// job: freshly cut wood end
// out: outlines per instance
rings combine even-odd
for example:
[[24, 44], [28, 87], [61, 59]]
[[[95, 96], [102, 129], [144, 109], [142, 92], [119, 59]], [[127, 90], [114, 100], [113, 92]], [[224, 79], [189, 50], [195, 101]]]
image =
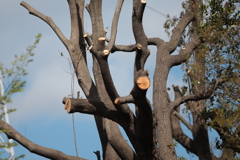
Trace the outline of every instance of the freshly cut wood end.
[[137, 49], [141, 50], [142, 49], [142, 45], [141, 44], [137, 44]]
[[101, 37], [97, 40], [102, 41], [107, 39], [105, 37]]
[[69, 99], [68, 98], [65, 104], [65, 110], [68, 112], [66, 113], [70, 113], [71, 107], [71, 100]]
[[114, 103], [119, 105], [120, 103], [120, 98], [116, 98], [114, 101]]
[[141, 3], [146, 3], [146, 1], [142, 0], [141, 1]]
[[108, 55], [109, 54], [109, 50], [104, 50], [103, 53], [103, 55]]
[[149, 77], [145, 76], [140, 76], [142, 77], [139, 77], [136, 81], [137, 84], [140, 89], [145, 90], [149, 88], [150, 86], [150, 81]]

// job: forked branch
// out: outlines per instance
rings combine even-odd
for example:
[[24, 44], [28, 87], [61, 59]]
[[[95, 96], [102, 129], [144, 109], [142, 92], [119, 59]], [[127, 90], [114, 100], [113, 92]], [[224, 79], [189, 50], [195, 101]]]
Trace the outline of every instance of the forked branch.
[[183, 47], [178, 55], [171, 55], [172, 59], [172, 64], [170, 65], [175, 66], [176, 66], [181, 64], [187, 61], [193, 53], [193, 52], [201, 43], [202, 42], [198, 39], [193, 39], [192, 41], [188, 43]]
[[9, 139], [13, 139], [14, 140], [20, 144], [31, 152], [49, 159], [56, 160], [64, 159], [67, 160], [85, 160], [85, 159], [77, 157], [67, 155], [57, 150], [49, 148], [44, 147], [36, 144], [32, 142], [26, 138], [18, 132], [8, 124], [5, 122], [1, 120], [0, 121], [0, 130], [4, 131], [5, 135], [6, 134]]
[[211, 88], [205, 89], [202, 93], [198, 94], [193, 94], [186, 96], [180, 97], [173, 101], [170, 105], [171, 109], [174, 109], [178, 107], [182, 104], [189, 101], [196, 101], [209, 98], [214, 92], [218, 87], [220, 85], [224, 82], [224, 80], [220, 78], [221, 79], [217, 80], [215, 84]]

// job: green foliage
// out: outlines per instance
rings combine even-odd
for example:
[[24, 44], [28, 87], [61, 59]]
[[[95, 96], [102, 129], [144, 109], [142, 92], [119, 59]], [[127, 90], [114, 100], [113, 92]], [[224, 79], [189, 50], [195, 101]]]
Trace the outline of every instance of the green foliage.
[[[8, 112], [8, 114], [13, 112], [17, 110], [15, 109], [8, 109], [7, 114]], [[1, 113], [0, 116], [0, 118], [1, 120], [6, 113]], [[0, 107], [0, 110], [3, 110], [3, 107]]]
[[205, 66], [205, 71], [206, 75], [205, 80], [205, 85], [210, 85], [220, 78], [224, 79], [225, 82], [218, 89], [207, 103], [209, 109], [208, 113], [210, 113], [208, 124], [218, 132], [222, 140], [216, 140], [216, 148], [222, 149], [223, 147], [230, 148], [237, 152], [240, 152], [240, 128], [239, 124], [240, 120], [240, 104], [238, 100], [240, 97], [240, 44], [239, 34], [240, 26], [240, 10], [234, 5], [232, 1], [229, 1], [223, 4], [223, 0], [210, 0], [201, 6], [201, 14], [203, 15], [204, 19], [198, 30], [200, 35], [204, 38], [205, 42], [201, 52], [204, 54]]
[[169, 37], [171, 35], [169, 29], [175, 26], [179, 19], [175, 16], [174, 17], [170, 17], [169, 13], [168, 15], [166, 15], [167, 20], [165, 21], [164, 25], [165, 31]]
[[[11, 62], [12, 68], [8, 68], [4, 67], [3, 63], [0, 62], [0, 73], [2, 77], [2, 81], [5, 85], [4, 88], [5, 90], [3, 95], [0, 95], [0, 103], [3, 104], [12, 102], [11, 98], [11, 94], [23, 91], [26, 81], [22, 80], [23, 76], [25, 76], [28, 74], [26, 68], [27, 67], [29, 63], [33, 61], [33, 59], [32, 59], [34, 55], [33, 51], [36, 47], [40, 40], [42, 34], [38, 34], [35, 38], [36, 39], [34, 43], [26, 48], [26, 53], [22, 53], [21, 55], [16, 55], [14, 56], [15, 60]], [[12, 143], [7, 142], [5, 143], [0, 143], [0, 148], [7, 148], [14, 147], [18, 144], [14, 142]], [[7, 113], [10, 113], [16, 111], [16, 109], [8, 109]], [[15, 157], [15, 160], [22, 158], [24, 158], [24, 155], [19, 155], [21, 156]], [[2, 113], [1, 112], [0, 116], [1, 120], [6, 113]], [[3, 159], [1, 157], [0, 160], [7, 160], [8, 158]], [[0, 110], [3, 110], [3, 107], [0, 107]], [[7, 131], [1, 130], [1, 132], [5, 132]]]
[[4, 67], [3, 63], [0, 62], [0, 72], [2, 76], [2, 79], [5, 85], [5, 91], [4, 95], [0, 97], [0, 101], [3, 102], [3, 101], [10, 104], [11, 100], [10, 96], [14, 93], [23, 91], [26, 81], [24, 81], [23, 82], [22, 77], [27, 75], [28, 74], [26, 68], [29, 63], [33, 61], [32, 57], [34, 56], [33, 50], [35, 49], [37, 44], [39, 43], [41, 36], [41, 34], [37, 34], [39, 35], [35, 36], [36, 39], [34, 43], [26, 48], [27, 53], [23, 53], [19, 56], [20, 55], [15, 55], [14, 57], [15, 59], [12, 63], [11, 61], [12, 68], [8, 68]]
[[[236, 152], [240, 152], [240, 86], [240, 29], [240, 7], [236, 6], [233, 0], [224, 1], [222, 0], [206, 0], [200, 7], [199, 15], [203, 19], [199, 26], [194, 28], [190, 26], [188, 29], [183, 32], [181, 40], [178, 47], [181, 48], [191, 40], [192, 32], [194, 29], [203, 43], [199, 48], [197, 59], [198, 63], [196, 63], [196, 57], [192, 56], [187, 62], [181, 66], [186, 73], [184, 76], [184, 82], [189, 84], [189, 93], [192, 93], [192, 88], [200, 88], [196, 85], [204, 86], [205, 88], [213, 86], [218, 79], [223, 79], [224, 83], [217, 89], [209, 100], [207, 100], [207, 108], [200, 113], [202, 117], [208, 120], [208, 125], [219, 133], [221, 139], [216, 139], [216, 148], [222, 149], [223, 148], [231, 148]], [[169, 36], [170, 34], [169, 30], [178, 22], [179, 19], [167, 17], [167, 20], [164, 26]], [[189, 0], [183, 3], [183, 11], [180, 15], [180, 19], [189, 8]], [[191, 80], [190, 76], [198, 76], [201, 72], [205, 74], [204, 79]], [[204, 65], [203, 69], [198, 66], [199, 62]]]

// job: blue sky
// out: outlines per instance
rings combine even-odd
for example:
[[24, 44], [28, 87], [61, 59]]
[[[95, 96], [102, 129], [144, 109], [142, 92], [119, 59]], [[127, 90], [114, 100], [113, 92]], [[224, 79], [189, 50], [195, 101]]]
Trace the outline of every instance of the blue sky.
[[[38, 18], [30, 15], [26, 9], [20, 5], [21, 0], [2, 0], [0, 3], [0, 60], [4, 65], [9, 66], [15, 55], [25, 52], [26, 47], [34, 42], [34, 36], [41, 32], [43, 36], [35, 51], [34, 61], [29, 65], [28, 69], [27, 84], [24, 92], [18, 93], [12, 97], [14, 103], [8, 104], [8, 108], [17, 108], [16, 112], [10, 114], [10, 123], [15, 129], [35, 143], [50, 148], [56, 149], [70, 155], [76, 155], [74, 146], [72, 124], [72, 115], [67, 114], [61, 101], [63, 97], [71, 94], [71, 75], [65, 71], [69, 71], [69, 64], [67, 60], [59, 55], [61, 51], [65, 57], [69, 57], [67, 51], [64, 46], [49, 26], [44, 22]], [[101, 147], [93, 117], [89, 115], [74, 113], [77, 140], [78, 152], [81, 157], [92, 160], [97, 158], [92, 151], [101, 150]], [[119, 52], [110, 55], [109, 60], [113, 79], [120, 95], [124, 96], [128, 94], [132, 88], [134, 53], [127, 53]], [[51, 17], [68, 39], [70, 35], [70, 19], [67, 1], [53, 0], [43, 0], [39, 1], [29, 0], [25, 1], [44, 14]], [[133, 36], [131, 25], [132, 1], [125, 1], [121, 13], [117, 37], [116, 44], [132, 44], [135, 42]], [[163, 28], [163, 24], [166, 18], [151, 10], [146, 8], [143, 21], [146, 33], [148, 37], [159, 37], [167, 41], [168, 37]], [[180, 14], [182, 0], [170, 0], [166, 1], [158, 0], [148, 0], [147, 5], [165, 14], [176, 15]], [[103, 13], [104, 25], [110, 30], [112, 17], [117, 0], [103, 0]], [[169, 76], [168, 85], [182, 85], [181, 76], [182, 74], [180, 68], [173, 68]], [[25, 160], [45, 160], [43, 158], [31, 153], [19, 145], [15, 150], [16, 155], [25, 154]], [[145, 68], [150, 70], [150, 78], [152, 79], [155, 62], [155, 55], [156, 49], [150, 46], [151, 53]], [[91, 32], [91, 22], [87, 12], [85, 12], [85, 31]], [[192, 158], [181, 148], [176, 151], [187, 158], [194, 160], [196, 157]], [[148, 96], [151, 101], [152, 87], [149, 88]], [[81, 89], [75, 84], [75, 93]], [[81, 96], [84, 96], [81, 91]], [[91, 71], [91, 64], [89, 66]]]

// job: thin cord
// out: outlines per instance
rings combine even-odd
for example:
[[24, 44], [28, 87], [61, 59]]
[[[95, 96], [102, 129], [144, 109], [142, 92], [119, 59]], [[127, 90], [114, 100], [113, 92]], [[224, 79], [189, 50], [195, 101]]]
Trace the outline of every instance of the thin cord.
[[166, 15], [151, 7], [147, 6], [146, 7], [155, 12], [165, 17], [166, 17]]
[[78, 156], [78, 152], [76, 139], [76, 135], [74, 121], [74, 114], [72, 114], [72, 123], [74, 136], [74, 142], [76, 153], [77, 158]]
[[[76, 133], [74, 121], [74, 112], [72, 115], [72, 124], [73, 128], [74, 140], [74, 144], [76, 152], [76, 156], [78, 157], [78, 150], [77, 146]], [[72, 71], [72, 76], [71, 89], [71, 95], [72, 93], [71, 97], [74, 98], [74, 72], [72, 70], [74, 69], [72, 68], [69, 60], [70, 71]]]

